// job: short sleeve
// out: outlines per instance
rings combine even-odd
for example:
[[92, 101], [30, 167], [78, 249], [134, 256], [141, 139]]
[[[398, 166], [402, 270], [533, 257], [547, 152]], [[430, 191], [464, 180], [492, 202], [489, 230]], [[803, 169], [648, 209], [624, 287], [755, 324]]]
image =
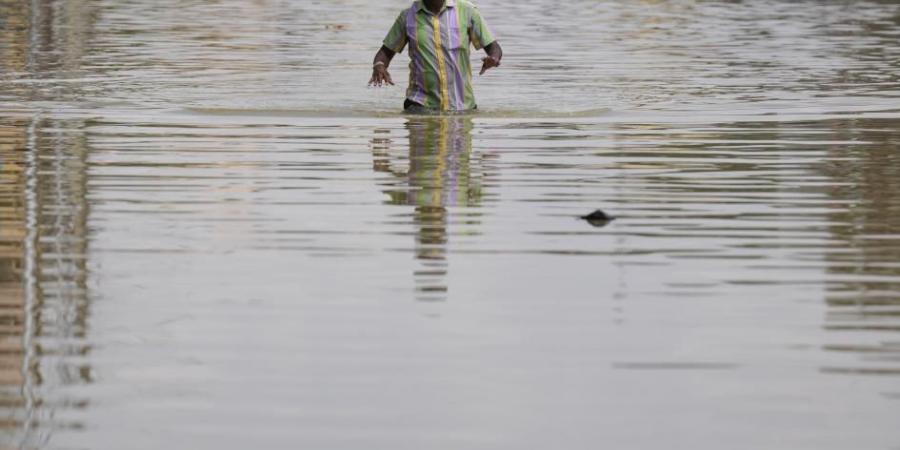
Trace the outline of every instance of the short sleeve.
[[477, 8], [473, 7], [471, 11], [471, 17], [469, 25], [469, 32], [471, 41], [477, 50], [489, 45], [495, 41], [495, 38], [491, 32], [486, 22], [481, 15]]
[[397, 18], [384, 40], [383, 45], [389, 49], [399, 54], [407, 44], [406, 19], [406, 10], [397, 17]]

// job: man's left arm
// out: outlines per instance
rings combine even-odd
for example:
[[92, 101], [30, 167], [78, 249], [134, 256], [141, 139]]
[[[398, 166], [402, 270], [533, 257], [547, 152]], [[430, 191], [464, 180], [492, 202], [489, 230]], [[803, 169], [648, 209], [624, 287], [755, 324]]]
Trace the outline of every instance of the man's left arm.
[[479, 75], [482, 75], [489, 69], [499, 66], [503, 55], [502, 49], [478, 9], [477, 8], [472, 10], [469, 26], [470, 39], [477, 50], [484, 49], [487, 55], [482, 59], [483, 65]]
[[479, 75], [483, 75], [489, 69], [500, 66], [503, 53], [502, 49], [498, 41], [494, 41], [483, 48], [488, 55], [482, 59], [483, 65]]

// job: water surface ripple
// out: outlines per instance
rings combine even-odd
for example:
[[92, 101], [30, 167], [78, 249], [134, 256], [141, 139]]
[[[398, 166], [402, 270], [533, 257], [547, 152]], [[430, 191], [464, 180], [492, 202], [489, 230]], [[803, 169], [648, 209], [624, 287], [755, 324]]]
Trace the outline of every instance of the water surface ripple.
[[[398, 113], [403, 88], [366, 89], [370, 58], [403, 2], [326, 1], [0, 0], [0, 448], [49, 449], [265, 448], [270, 449], [596, 449], [700, 448], [721, 449], [896, 449], [900, 440], [900, 178], [900, 5], [889, 1], [819, 2], [479, 1], [508, 52], [502, 68], [474, 81], [480, 112], [472, 116], [408, 117]], [[599, 207], [617, 218], [604, 225], [578, 219]], [[404, 80], [407, 57], [401, 54], [391, 70]]]

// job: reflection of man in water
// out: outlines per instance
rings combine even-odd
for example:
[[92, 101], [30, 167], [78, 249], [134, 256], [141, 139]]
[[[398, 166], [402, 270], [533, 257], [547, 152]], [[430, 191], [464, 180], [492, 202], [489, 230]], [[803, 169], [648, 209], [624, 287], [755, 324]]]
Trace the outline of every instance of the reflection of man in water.
[[500, 65], [502, 50], [476, 7], [467, 0], [417, 0], [399, 15], [375, 57], [370, 85], [394, 84], [387, 69], [393, 57], [409, 43], [410, 75], [404, 108], [409, 112], [424, 113], [442, 111], [462, 111], [476, 109], [476, 104], [471, 82], [471, 66], [469, 56], [470, 43], [477, 49], [485, 49], [487, 56], [483, 58], [482, 75], [489, 69]]
[[416, 257], [425, 268], [416, 272], [416, 283], [421, 299], [431, 299], [447, 291], [445, 278], [447, 273], [446, 252], [449, 213], [447, 207], [462, 207], [478, 205], [481, 198], [481, 188], [477, 173], [471, 166], [471, 119], [463, 117], [423, 117], [410, 120], [407, 124], [409, 136], [408, 168], [402, 167], [405, 155], [393, 154], [387, 140], [374, 140], [374, 165], [376, 171], [392, 173], [403, 181], [396, 187], [397, 183], [391, 183], [392, 188], [386, 191], [390, 198], [389, 203], [397, 205], [411, 205], [415, 207], [414, 220], [418, 227], [416, 243]]
[[442, 207], [449, 206], [468, 206], [479, 198], [480, 187], [473, 184], [470, 176], [471, 134], [472, 122], [470, 118], [426, 118], [408, 121], [406, 126], [409, 131], [409, 168], [408, 175], [410, 190], [406, 203], [418, 206]]

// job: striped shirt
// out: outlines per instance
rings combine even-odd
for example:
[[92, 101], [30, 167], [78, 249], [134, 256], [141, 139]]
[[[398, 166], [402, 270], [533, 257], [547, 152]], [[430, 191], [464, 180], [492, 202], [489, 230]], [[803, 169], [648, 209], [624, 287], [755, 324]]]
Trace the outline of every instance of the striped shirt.
[[430, 109], [450, 111], [475, 109], [476, 105], [473, 89], [470, 56], [470, 43], [478, 50], [496, 41], [477, 8], [467, 0], [447, 0], [438, 15], [433, 13], [424, 5], [424, 0], [418, 0], [400, 14], [383, 42], [385, 47], [399, 53], [409, 43], [410, 75], [406, 98]]

